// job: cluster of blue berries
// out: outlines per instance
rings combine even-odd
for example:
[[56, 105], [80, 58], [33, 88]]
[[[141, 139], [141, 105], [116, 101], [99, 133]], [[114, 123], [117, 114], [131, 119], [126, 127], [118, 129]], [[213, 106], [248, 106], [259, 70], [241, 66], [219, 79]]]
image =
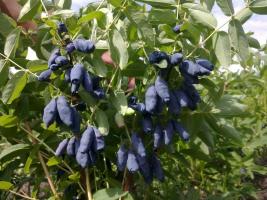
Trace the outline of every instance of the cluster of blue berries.
[[[86, 108], [86, 103], [80, 102], [72, 106], [63, 95], [58, 97], [54, 98], [48, 103], [44, 109], [43, 120], [47, 128], [48, 127], [55, 122], [59, 125], [64, 124], [69, 127], [74, 135], [72, 138], [61, 141], [57, 147], [55, 155], [57, 156], [61, 156], [66, 153], [70, 156], [75, 156], [78, 164], [83, 168], [95, 164], [97, 155], [97, 153], [105, 147], [104, 138], [96, 127], [88, 126], [84, 133], [80, 136], [81, 117], [78, 111], [84, 111]], [[69, 37], [67, 28], [64, 23], [58, 23], [58, 33], [60, 37], [64, 42], [63, 48], [64, 48], [65, 55], [61, 55], [61, 50], [58, 48], [52, 52], [48, 61], [48, 69], [40, 74], [38, 78], [39, 81], [50, 81], [50, 77], [53, 71], [61, 70], [65, 72], [65, 82], [70, 83], [71, 91], [71, 96], [78, 97], [79, 88], [82, 85], [85, 90], [97, 99], [101, 99], [105, 97], [105, 92], [100, 86], [100, 78], [91, 76], [87, 71], [84, 66], [80, 63], [73, 64], [71, 54], [76, 50], [83, 53], [90, 53], [94, 52], [95, 48], [94, 44], [91, 41], [83, 39], [76, 39], [72, 41]]]
[[[177, 53], [170, 55], [164, 52], [156, 51], [150, 54], [149, 59], [150, 64], [159, 69], [155, 82], [147, 88], [145, 95], [144, 103], [142, 102], [138, 102], [137, 96], [130, 96], [128, 100], [128, 106], [142, 115], [142, 124], [143, 132], [148, 134], [153, 133], [153, 149], [154, 151], [150, 159], [146, 158], [145, 156], [140, 158], [140, 147], [142, 150], [143, 155], [145, 151], [142, 144], [141, 138], [134, 136], [140, 139], [137, 140], [132, 137], [133, 149], [128, 150], [123, 146], [121, 146], [118, 152], [118, 164], [121, 171], [126, 165], [129, 171], [136, 171], [139, 169], [146, 182], [152, 182], [151, 175], [152, 173], [160, 180], [164, 179], [163, 171], [161, 167], [160, 162], [155, 153], [160, 146], [172, 144], [171, 143], [176, 132], [185, 141], [189, 141], [190, 136], [182, 124], [175, 119], [181, 112], [182, 108], [186, 107], [192, 110], [196, 110], [197, 104], [201, 101], [200, 96], [193, 84], [199, 83], [199, 76], [209, 75], [214, 68], [213, 64], [209, 61], [205, 59], [198, 59], [194, 62], [189, 60], [184, 60], [182, 53]], [[175, 66], [179, 66], [179, 70], [183, 78], [182, 83], [179, 88], [174, 89], [170, 89], [168, 82], [169, 75], [171, 71]], [[161, 122], [157, 122], [153, 123], [153, 118], [157, 118], [163, 113], [164, 105], [166, 105], [170, 114], [174, 116], [173, 119], [168, 120], [164, 126], [163, 126]], [[161, 64], [165, 60], [166, 65], [163, 69]], [[128, 165], [128, 160], [132, 160], [133, 165]], [[136, 145], [139, 149], [137, 151]], [[139, 141], [134, 143], [133, 141]]]

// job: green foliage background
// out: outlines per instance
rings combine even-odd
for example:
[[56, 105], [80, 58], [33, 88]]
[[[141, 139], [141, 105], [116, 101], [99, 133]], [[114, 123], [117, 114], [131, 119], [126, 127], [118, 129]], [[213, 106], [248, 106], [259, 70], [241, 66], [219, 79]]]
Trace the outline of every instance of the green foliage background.
[[[7, 199], [13, 191], [18, 191], [26, 182], [31, 185], [29, 194], [31, 198], [39, 199], [40, 183], [46, 181], [39, 155], [44, 159], [57, 192], [61, 199], [70, 199], [73, 194], [69, 188], [69, 195], [63, 196], [64, 190], [71, 185], [82, 196], [80, 177], [84, 176], [74, 159], [67, 158], [61, 159], [54, 157], [54, 150], [61, 139], [72, 136], [68, 129], [54, 125], [46, 129], [42, 121], [43, 108], [54, 95], [69, 94], [70, 89], [60, 72], [53, 75], [51, 84], [37, 82], [36, 76], [47, 67], [47, 60], [53, 48], [61, 45], [56, 30], [58, 21], [65, 22], [72, 38], [82, 37], [93, 40], [97, 46], [94, 55], [75, 54], [76, 61], [82, 61], [90, 72], [104, 78], [103, 86], [108, 92], [107, 98], [98, 102], [82, 90], [79, 94], [87, 104], [87, 111], [82, 113], [84, 130], [87, 123], [97, 125], [105, 136], [107, 147], [98, 160], [97, 166], [89, 169], [92, 189], [95, 200], [104, 199], [118, 199], [123, 196], [127, 199], [233, 199], [256, 198], [257, 188], [254, 183], [255, 176], [266, 174], [264, 147], [267, 139], [266, 115], [267, 111], [267, 49], [265, 44], [261, 46], [252, 33], [245, 33], [242, 26], [254, 14], [267, 14], [267, 0], [248, 0], [242, 10], [235, 10], [230, 0], [216, 0], [223, 13], [230, 18], [223, 26], [228, 26], [228, 32], [222, 31], [211, 11], [215, 0], [180, 0], [103, 0], [98, 3], [91, 3], [77, 14], [70, 10], [71, 0], [59, 0], [51, 2], [36, 0], [20, 1], [23, 6], [19, 18], [20, 22], [34, 20], [38, 26], [38, 30], [34, 32], [26, 32], [14, 21], [5, 14], [0, 13], [0, 155], [0, 199]], [[129, 193], [121, 190], [123, 175], [116, 173], [116, 152], [121, 141], [128, 140], [127, 133], [133, 130], [140, 131], [139, 116], [131, 111], [127, 106], [126, 94], [128, 77], [136, 77], [136, 89], [132, 92], [142, 100], [148, 85], [155, 80], [155, 70], [148, 64], [147, 55], [156, 49], [169, 52], [182, 52], [186, 57], [191, 59], [199, 57], [211, 60], [217, 66], [209, 78], [202, 78], [197, 88], [203, 99], [196, 111], [184, 110], [179, 118], [192, 136], [188, 144], [176, 138], [172, 145], [162, 149], [159, 154], [166, 176], [164, 184], [154, 181], [151, 186], [146, 186], [140, 174], [135, 174], [133, 178], [134, 190]], [[104, 64], [100, 55], [109, 49], [116, 64], [116, 68]], [[170, 78], [172, 87], [177, 87], [182, 79], [177, 68]], [[39, 60], [30, 61], [26, 59], [29, 45], [36, 53]], [[240, 64], [244, 69], [239, 73], [231, 73], [227, 68], [232, 64]], [[56, 199], [51, 190], [45, 188], [45, 199]], [[182, 24], [180, 35], [173, 33], [172, 27], [176, 24]], [[124, 120], [125, 126], [119, 129], [114, 116]], [[67, 172], [58, 179], [57, 175], [58, 169], [63, 169]], [[11, 66], [19, 70], [16, 74], [8, 72]], [[148, 149], [151, 137], [145, 136]]]

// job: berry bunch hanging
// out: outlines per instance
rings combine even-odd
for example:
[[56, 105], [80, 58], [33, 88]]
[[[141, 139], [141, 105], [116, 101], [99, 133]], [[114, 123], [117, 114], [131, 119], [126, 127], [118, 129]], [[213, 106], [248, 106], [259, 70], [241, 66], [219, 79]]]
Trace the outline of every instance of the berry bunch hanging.
[[[103, 149], [105, 145], [104, 138], [96, 127], [89, 125], [82, 135], [81, 132], [81, 124], [82, 120], [79, 111], [83, 111], [87, 108], [83, 102], [73, 105], [68, 101], [66, 97], [61, 95], [52, 99], [46, 106], [43, 113], [43, 121], [47, 127], [48, 127], [55, 122], [59, 125], [66, 125], [72, 132], [75, 135], [69, 139], [65, 139], [60, 142], [56, 150], [55, 155], [60, 157], [66, 153], [69, 156], [75, 156], [77, 163], [84, 168], [90, 165], [94, 165], [96, 161], [97, 153]], [[100, 87], [100, 78], [91, 76], [82, 63], [73, 63], [72, 57], [72, 53], [76, 50], [83, 53], [93, 53], [95, 49], [93, 42], [83, 39], [70, 40], [67, 29], [64, 23], [60, 22], [58, 25], [58, 34], [64, 43], [62, 49], [56, 48], [51, 54], [48, 60], [48, 69], [40, 74], [38, 78], [39, 81], [50, 81], [50, 77], [53, 72], [60, 70], [64, 71], [65, 75], [65, 81], [70, 84], [70, 92], [72, 97], [78, 97], [79, 88], [82, 86], [86, 92], [87, 92], [97, 99], [101, 99], [105, 97], [104, 89]], [[62, 55], [62, 51], [67, 53]]]
[[[199, 77], [209, 75], [215, 66], [206, 59], [185, 60], [182, 53], [175, 53], [169, 56], [166, 52], [160, 51], [155, 51], [150, 54], [148, 59], [150, 64], [155, 68], [157, 75], [153, 83], [148, 86], [144, 95], [144, 102], [140, 102], [136, 96], [129, 96], [128, 101], [128, 106], [141, 115], [142, 132], [150, 136], [153, 140], [153, 147], [152, 152], [145, 148], [141, 135], [132, 130], [131, 137], [129, 134], [129, 143], [122, 142], [117, 152], [117, 167], [118, 171], [123, 171], [127, 170], [132, 173], [139, 171], [142, 175], [146, 183], [150, 184], [154, 177], [160, 181], [164, 181], [164, 171], [158, 155], [158, 149], [165, 145], [171, 145], [176, 132], [185, 143], [190, 140], [190, 135], [183, 126], [182, 123], [177, 120], [183, 108], [188, 108], [193, 111], [197, 108], [197, 104], [201, 101], [200, 96], [194, 85], [199, 83]], [[78, 164], [83, 168], [96, 164], [97, 154], [105, 148], [105, 141], [99, 130], [94, 126], [88, 125], [84, 132], [80, 134], [81, 117], [78, 111], [86, 109], [86, 105], [82, 102], [75, 106], [68, 102], [67, 98], [61, 95], [52, 99], [47, 105], [44, 110], [43, 119], [44, 123], [48, 127], [55, 122], [59, 125], [66, 125], [73, 132], [74, 136], [68, 139], [62, 140], [57, 147], [55, 155], [60, 156], [66, 154], [71, 157], [75, 157]], [[72, 41], [69, 37], [67, 29], [63, 22], [58, 24], [58, 33], [61, 39], [65, 42], [64, 49], [65, 55], [62, 55], [62, 50], [57, 48], [52, 52], [48, 61], [48, 69], [40, 74], [39, 81], [50, 81], [51, 73], [60, 70], [65, 72], [65, 81], [70, 84], [70, 92], [71, 96], [77, 96], [81, 85], [84, 90], [97, 99], [105, 98], [105, 92], [100, 86], [100, 78], [90, 75], [82, 63], [73, 63], [72, 54], [75, 50], [84, 53], [93, 53], [95, 49], [94, 45], [91, 41], [83, 39], [76, 39]], [[182, 83], [178, 87], [170, 88], [169, 77], [172, 71], [177, 66], [183, 79]], [[167, 123], [161, 123], [160, 118], [166, 114], [165, 110], [167, 110]], [[180, 32], [180, 26], [175, 26], [174, 32]]]

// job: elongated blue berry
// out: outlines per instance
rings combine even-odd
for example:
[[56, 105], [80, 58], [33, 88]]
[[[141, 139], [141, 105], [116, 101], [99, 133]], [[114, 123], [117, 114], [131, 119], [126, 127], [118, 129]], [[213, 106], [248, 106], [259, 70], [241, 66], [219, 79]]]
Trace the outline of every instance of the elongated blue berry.
[[67, 155], [72, 156], [76, 155], [75, 154], [75, 142], [76, 138], [74, 137], [72, 137], [68, 142], [67, 148], [66, 149]]
[[150, 168], [150, 162], [149, 164], [147, 157], [145, 157], [147, 156], [143, 157], [139, 155], [136, 155], [137, 161], [139, 166], [139, 170], [143, 177], [146, 183], [149, 184], [151, 183], [153, 179], [153, 175]]
[[189, 141], [190, 137], [190, 136], [186, 130], [184, 128], [179, 122], [173, 120], [172, 122], [173, 124], [174, 130], [179, 133], [179, 136], [185, 141]]
[[179, 33], [181, 32], [180, 28], [181, 30], [181, 25], [177, 25], [173, 27], [173, 32], [178, 34]]
[[149, 86], [145, 94], [145, 103], [146, 111], [150, 113], [153, 113], [155, 111], [157, 104], [157, 93], [154, 85], [150, 85], [152, 86]]
[[52, 75], [52, 71], [53, 70], [49, 69], [44, 71], [38, 76], [38, 80], [41, 81], [49, 81], [50, 79], [51, 73]]
[[119, 171], [124, 171], [125, 168], [127, 163], [128, 155], [128, 151], [125, 146], [125, 145], [122, 144], [119, 149], [117, 153], [117, 166]]
[[52, 99], [46, 106], [44, 109], [43, 118], [43, 122], [45, 123], [46, 127], [48, 127], [55, 121], [57, 113], [57, 106], [56, 99]]
[[210, 71], [213, 71], [214, 67], [214, 66], [209, 60], [203, 59], [197, 59], [196, 62], [198, 64]]
[[177, 101], [180, 105], [182, 107], [186, 107], [191, 104], [190, 100], [191, 101], [186, 94], [186, 93], [181, 90], [175, 90], [174, 93], [177, 99]]
[[63, 155], [66, 150], [67, 144], [68, 146], [68, 139], [64, 139], [64, 140], [60, 142], [56, 150], [55, 154], [56, 156], [60, 156]]
[[50, 68], [52, 64], [56, 64], [55, 61], [57, 57], [61, 55], [60, 52], [60, 50], [59, 49], [55, 49], [55, 51], [54, 49], [50, 56], [48, 62], [48, 67]]
[[165, 103], [170, 101], [170, 93], [167, 82], [161, 77], [159, 76], [157, 76], [155, 83], [155, 88], [157, 93], [162, 99]]
[[151, 158], [151, 166], [154, 177], [158, 179], [159, 181], [163, 182], [165, 178], [163, 169], [161, 165], [161, 163], [158, 157], [154, 154], [153, 154]]
[[78, 63], [79, 64], [75, 64], [74, 66], [71, 70], [70, 76], [71, 78], [71, 82], [74, 83], [81, 83], [83, 80], [85, 70], [83, 65]]
[[130, 150], [128, 152], [127, 164], [127, 168], [129, 171], [130, 172], [136, 172], [139, 168], [135, 154]]
[[68, 44], [67, 44], [66, 48], [65, 48], [68, 54], [70, 54], [74, 51], [76, 50], [75, 46], [72, 42]]
[[104, 149], [105, 145], [104, 136], [100, 133], [99, 129], [98, 129], [95, 127], [93, 127], [94, 132], [95, 136], [96, 140], [95, 138], [93, 145], [93, 148], [95, 152], [98, 151], [100, 151]]
[[197, 65], [197, 64], [192, 61], [188, 60], [184, 60], [180, 65], [179, 68], [182, 74], [184, 73], [192, 76], [196, 76], [198, 74], [199, 70], [198, 66]]
[[174, 129], [172, 121], [169, 121], [166, 126], [163, 130], [164, 136], [164, 143], [167, 145], [169, 145], [172, 141], [174, 133]]
[[163, 144], [164, 139], [163, 135], [164, 137], [161, 125], [156, 125], [156, 127], [153, 134], [154, 140], [154, 148], [157, 149]]
[[78, 152], [76, 154], [76, 160], [79, 165], [83, 168], [86, 168], [88, 166], [89, 162], [89, 156], [87, 152], [84, 153], [79, 151], [78, 149]]
[[144, 114], [143, 117], [142, 121], [143, 131], [146, 133], [148, 133], [152, 131], [153, 129], [153, 122], [150, 114]]
[[66, 33], [68, 32], [66, 25], [62, 22], [61, 21], [58, 25], [57, 29], [59, 34]]
[[176, 53], [170, 56], [170, 61], [171, 65], [175, 66], [180, 64], [183, 60], [183, 54], [179, 53]]
[[162, 97], [157, 96], [157, 102], [156, 107], [154, 113], [155, 114], [161, 114], [163, 110], [164, 106], [164, 103], [162, 99], [160, 98]]
[[152, 52], [149, 56], [149, 60], [150, 64], [154, 64], [159, 63], [163, 60], [166, 59], [168, 62], [169, 57], [168, 56], [165, 52], [156, 51]]
[[59, 56], [55, 59], [55, 63], [59, 65], [59, 66], [63, 66], [68, 64], [69, 62], [69, 60], [64, 56]]
[[57, 103], [57, 108], [60, 119], [64, 122], [62, 123], [66, 124], [68, 126], [72, 126], [73, 124], [73, 113], [72, 109], [69, 105], [65, 97], [64, 96], [60, 96], [59, 98], [58, 96]]
[[81, 39], [75, 39], [73, 42], [76, 49], [78, 51], [85, 53], [91, 53], [95, 50], [95, 46], [92, 41]]
[[80, 145], [78, 151], [82, 152], [83, 153], [88, 152], [90, 148], [91, 148], [93, 143], [95, 139], [95, 134], [93, 128], [90, 126], [89, 125], [82, 135], [80, 142]]
[[181, 106], [173, 91], [170, 91], [170, 100], [168, 104], [168, 109], [170, 113], [175, 114], [176, 114], [176, 115], [180, 113], [181, 109]]
[[93, 90], [93, 84], [92, 79], [89, 73], [85, 70], [84, 69], [83, 75], [82, 84], [84, 88], [87, 92], [92, 92]]
[[72, 107], [73, 119], [73, 125], [70, 127], [73, 133], [75, 134], [79, 134], [80, 132], [80, 128], [81, 118], [79, 112], [75, 109], [77, 108]]
[[146, 153], [144, 145], [141, 138], [135, 133], [133, 133], [131, 137], [131, 139], [134, 151], [139, 155], [142, 156], [146, 156]]

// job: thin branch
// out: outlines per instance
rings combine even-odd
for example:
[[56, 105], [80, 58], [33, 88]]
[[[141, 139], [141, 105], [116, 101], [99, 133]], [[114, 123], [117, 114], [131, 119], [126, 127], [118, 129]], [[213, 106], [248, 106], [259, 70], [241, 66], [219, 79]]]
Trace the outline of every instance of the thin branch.
[[91, 190], [90, 180], [88, 168], [85, 169], [86, 183], [86, 192], [88, 200], [93, 200]]
[[23, 199], [34, 200], [38, 200], [36, 198], [32, 198], [28, 196], [24, 195], [23, 195], [12, 190], [8, 190], [9, 192], [20, 197], [25, 198]]
[[[56, 198], [57, 199], [59, 199], [59, 197], [56, 191], [55, 187], [51, 178], [47, 167], [42, 156], [40, 151], [38, 151], [38, 155], [39, 161], [40, 161], [46, 177], [49, 185], [51, 189], [53, 194]], [[31, 134], [32, 130], [28, 122], [25, 123], [26, 129], [27, 130], [28, 130]], [[35, 144], [37, 143], [35, 139], [36, 138], [32, 138], [32, 142]]]

